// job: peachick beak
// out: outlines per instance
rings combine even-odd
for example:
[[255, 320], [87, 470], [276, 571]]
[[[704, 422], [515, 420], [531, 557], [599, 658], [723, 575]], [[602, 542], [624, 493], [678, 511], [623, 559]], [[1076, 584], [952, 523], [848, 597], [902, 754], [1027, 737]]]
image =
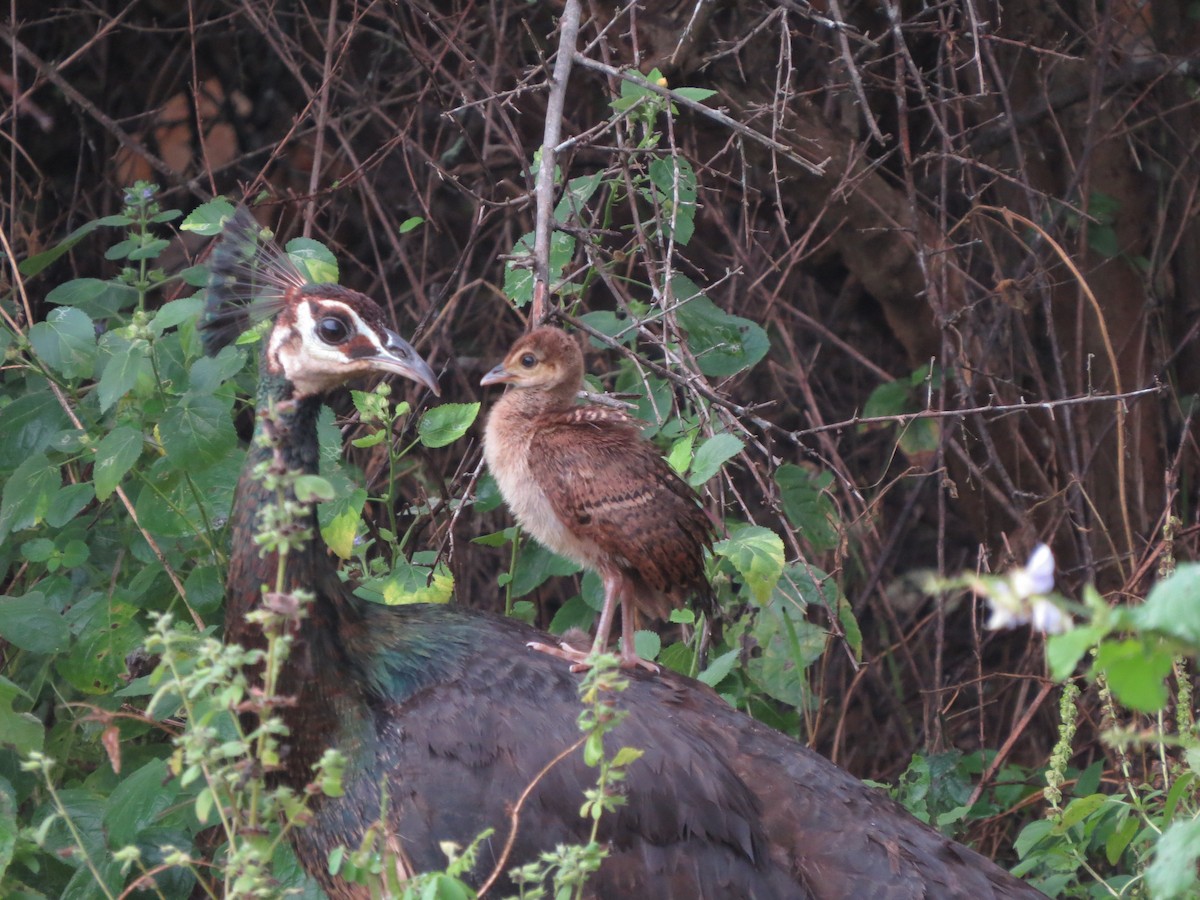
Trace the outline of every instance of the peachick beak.
[[513, 377], [507, 370], [502, 362], [496, 366], [487, 373], [480, 382], [481, 386], [506, 383], [510, 382]]
[[409, 343], [389, 329], [385, 329], [386, 345], [381, 353], [370, 359], [381, 370], [394, 373], [405, 377], [429, 388], [435, 396], [440, 396], [440, 391], [435, 374], [431, 368]]

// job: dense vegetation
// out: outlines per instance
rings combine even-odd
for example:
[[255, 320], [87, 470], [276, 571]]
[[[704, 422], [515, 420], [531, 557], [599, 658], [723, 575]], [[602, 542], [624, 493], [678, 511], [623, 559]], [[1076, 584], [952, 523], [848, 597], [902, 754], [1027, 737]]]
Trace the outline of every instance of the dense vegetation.
[[[547, 274], [552, 312], [587, 336], [592, 387], [623, 399], [722, 524], [711, 567], [723, 614], [717, 630], [685, 613], [638, 648], [896, 794], [912, 810], [1061, 896], [1184, 895], [1196, 889], [1198, 747], [1192, 696], [1200, 637], [1196, 559], [1197, 252], [1194, 65], [1200, 22], [1196, 3], [822, 4], [589, 4], [557, 99], [550, 82], [563, 4], [299, 4], [289, 13], [260, 0], [202, 0], [189, 6], [143, 0], [70, 9], [18, 1], [4, 24], [7, 180], [0, 318], [0, 895], [80, 897], [261, 890], [268, 876], [307, 891], [277, 832], [261, 823], [300, 818], [303, 798], [264, 796], [247, 760], [269, 761], [270, 736], [239, 734], [229, 707], [247, 701], [238, 652], [219, 648], [227, 512], [243, 457], [255, 377], [255, 335], [207, 360], [196, 338], [205, 253], [229, 199], [249, 201], [315, 280], [339, 280], [376, 297], [442, 374], [443, 404], [414, 411], [410, 385], [363, 387], [325, 411], [321, 482], [307, 485], [329, 547], [380, 602], [448, 601], [498, 609], [557, 631], [592, 622], [599, 583], [519, 538], [478, 460], [479, 379], [521, 330]], [[1046, 640], [1026, 627], [990, 632], [982, 593], [1010, 601], [1038, 541], [1058, 558], [1056, 607], [1074, 613], [1080, 627]], [[538, 269], [535, 230], [537, 184], [555, 228]], [[371, 879], [380, 855], [366, 846], [330, 862]], [[336, 758], [319, 789], [337, 791]]]

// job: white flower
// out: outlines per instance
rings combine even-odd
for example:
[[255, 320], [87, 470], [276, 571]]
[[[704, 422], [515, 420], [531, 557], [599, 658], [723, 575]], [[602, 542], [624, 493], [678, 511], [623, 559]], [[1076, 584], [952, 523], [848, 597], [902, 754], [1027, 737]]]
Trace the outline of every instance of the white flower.
[[1046, 596], [1054, 590], [1054, 559], [1050, 547], [1038, 543], [1024, 567], [1012, 571], [1003, 576], [979, 578], [974, 585], [976, 592], [987, 598], [991, 612], [985, 628], [993, 630], [1031, 624], [1037, 630], [1047, 634], [1062, 633], [1071, 627], [1070, 619]]

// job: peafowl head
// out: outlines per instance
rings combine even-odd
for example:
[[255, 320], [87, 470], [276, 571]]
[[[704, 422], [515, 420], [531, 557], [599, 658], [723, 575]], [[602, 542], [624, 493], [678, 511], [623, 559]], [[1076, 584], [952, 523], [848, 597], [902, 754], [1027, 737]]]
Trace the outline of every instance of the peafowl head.
[[519, 339], [512, 347], [502, 362], [489, 371], [481, 381], [481, 385], [510, 384], [516, 389], [537, 390], [548, 392], [562, 392], [572, 398], [582, 385], [584, 369], [582, 352], [575, 338], [558, 328], [544, 325]]
[[200, 327], [206, 354], [215, 355], [257, 321], [273, 317], [264, 348], [266, 371], [289, 382], [294, 399], [325, 394], [355, 377], [373, 372], [396, 373], [428, 387], [436, 396], [440, 393], [433, 371], [408, 343], [386, 325], [382, 308], [368, 296], [338, 285], [312, 282], [275, 243], [260, 239], [262, 230], [245, 207], [239, 206], [224, 225], [220, 241], [211, 255], [207, 305]]

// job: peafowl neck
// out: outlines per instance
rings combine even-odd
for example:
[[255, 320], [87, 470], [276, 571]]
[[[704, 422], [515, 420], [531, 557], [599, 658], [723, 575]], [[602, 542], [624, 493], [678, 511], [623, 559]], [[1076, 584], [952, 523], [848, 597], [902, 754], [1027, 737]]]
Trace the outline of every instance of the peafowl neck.
[[321, 403], [319, 397], [294, 398], [291, 384], [267, 371], [264, 364], [260, 369], [254, 436], [238, 484], [231, 516], [233, 538], [226, 588], [226, 639], [247, 646], [261, 646], [262, 640], [257, 628], [246, 622], [246, 615], [259, 605], [263, 590], [289, 592], [299, 589], [316, 590], [336, 575], [320, 545], [314, 509], [305, 508], [294, 526], [310, 529], [315, 538], [284, 556], [283, 585], [278, 584], [280, 571], [278, 552], [263, 552], [254, 538], [263, 529], [262, 510], [279, 505], [280, 496], [263, 482], [267, 467], [313, 475], [318, 471], [319, 453], [316, 425]]

